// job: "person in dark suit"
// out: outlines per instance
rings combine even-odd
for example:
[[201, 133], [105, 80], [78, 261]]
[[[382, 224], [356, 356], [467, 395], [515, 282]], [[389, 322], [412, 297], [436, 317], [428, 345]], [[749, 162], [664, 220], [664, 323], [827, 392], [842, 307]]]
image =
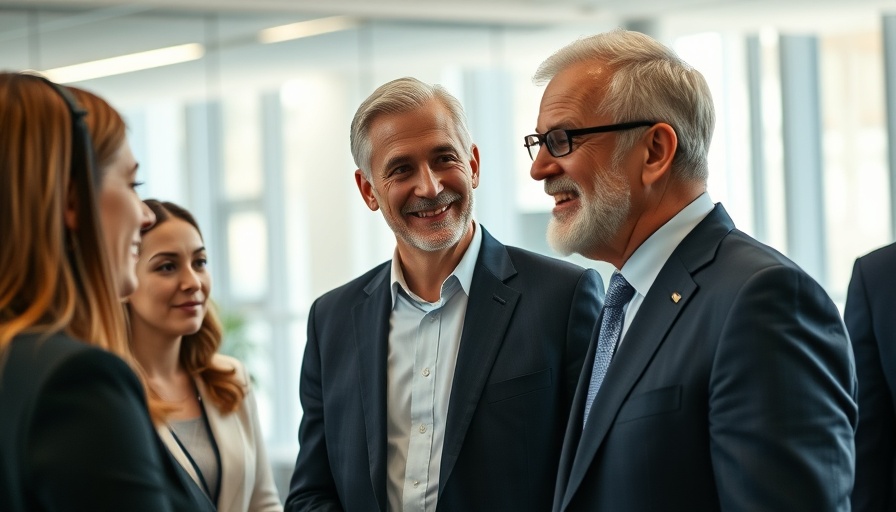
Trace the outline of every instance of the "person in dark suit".
[[36, 76], [16, 73], [0, 73], [0, 241], [0, 386], [0, 511], [9, 512], [80, 511], [210, 511], [214, 509], [174, 460], [154, 432], [143, 385], [128, 363], [127, 340], [120, 300], [136, 287], [135, 256], [141, 228], [150, 226], [155, 218], [134, 192], [137, 165], [127, 143], [123, 118], [102, 99], [83, 90], [63, 87]]
[[578, 40], [549, 57], [536, 71], [535, 82], [545, 83], [535, 133], [524, 138], [533, 160], [531, 174], [557, 202], [547, 235], [557, 250], [611, 263], [616, 269], [608, 286], [604, 310], [577, 389], [562, 452], [553, 506], [554, 511], [705, 511], [728, 510], [847, 511], [853, 482], [853, 436], [857, 421], [855, 371], [850, 344], [837, 308], [819, 284], [784, 256], [737, 230], [722, 205], [713, 203], [706, 192], [708, 150], [714, 123], [713, 103], [705, 79], [669, 49], [641, 33], [618, 30]]
[[317, 299], [310, 310], [300, 392], [304, 412], [299, 432], [300, 448], [285, 509], [289, 511], [312, 510], [383, 511], [532, 511], [549, 509], [562, 439], [575, 386], [602, 301], [603, 284], [595, 271], [501, 244], [472, 218], [473, 190], [479, 183], [479, 151], [471, 140], [460, 103], [439, 86], [404, 77], [382, 85], [360, 105], [352, 123], [352, 152], [357, 166], [356, 181], [364, 201], [372, 211], [381, 210], [397, 241], [393, 259]]
[[893, 306], [896, 302], [896, 244], [891, 244], [856, 259], [849, 284], [844, 313], [845, 321], [852, 343], [856, 361], [859, 389], [859, 423], [855, 438], [856, 450], [856, 479], [851, 501], [853, 511], [861, 512], [896, 511], [896, 313]]

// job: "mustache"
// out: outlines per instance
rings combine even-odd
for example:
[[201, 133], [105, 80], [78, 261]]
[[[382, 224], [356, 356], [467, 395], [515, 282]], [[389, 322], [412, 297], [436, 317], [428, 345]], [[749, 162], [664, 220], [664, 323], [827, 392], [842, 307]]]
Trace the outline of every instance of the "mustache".
[[544, 181], [544, 190], [547, 195], [552, 195], [563, 192], [573, 191], [577, 194], [581, 195], [581, 190], [578, 184], [568, 176], [563, 175], [561, 176], [553, 177]]
[[406, 204], [401, 211], [402, 214], [408, 214], [421, 211], [434, 210], [452, 203], [461, 200], [462, 196], [458, 193], [453, 191], [443, 191], [434, 198], [419, 198], [410, 203]]

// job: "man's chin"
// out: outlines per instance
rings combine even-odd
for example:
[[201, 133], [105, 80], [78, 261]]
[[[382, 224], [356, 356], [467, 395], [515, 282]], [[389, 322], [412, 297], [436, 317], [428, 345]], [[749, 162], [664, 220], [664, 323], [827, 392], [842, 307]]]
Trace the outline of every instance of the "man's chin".
[[437, 235], [430, 233], [425, 236], [420, 235], [416, 236], [410, 236], [405, 239], [407, 243], [423, 251], [430, 252], [440, 251], [451, 247], [459, 242], [462, 237], [462, 233], [450, 232], [450, 231], [441, 235]]
[[556, 217], [552, 217], [549, 223], [547, 231], [547, 240], [550, 247], [556, 252], [564, 256], [568, 256], [579, 251], [576, 242], [573, 238], [571, 226], [565, 221], [558, 220]]

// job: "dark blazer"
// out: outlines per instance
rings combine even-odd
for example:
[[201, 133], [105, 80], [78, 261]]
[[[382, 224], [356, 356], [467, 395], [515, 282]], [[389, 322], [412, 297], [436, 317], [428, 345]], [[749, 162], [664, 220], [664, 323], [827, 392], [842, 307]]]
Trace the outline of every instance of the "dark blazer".
[[154, 512], [177, 511], [213, 511], [211, 503], [180, 469], [156, 435], [149, 417], [143, 391], [136, 376], [123, 360], [108, 352], [82, 343], [64, 335], [57, 335], [41, 340], [34, 334], [16, 337], [3, 355], [0, 370], [0, 510], [7, 512], [71, 511], [100, 512], [105, 511]]
[[[474, 272], [450, 398], [439, 481], [438, 511], [543, 511], [550, 508], [555, 475], [571, 400], [603, 298], [603, 285], [597, 272], [498, 243], [484, 228], [482, 245]], [[387, 399], [387, 353], [391, 304], [390, 263], [386, 262], [353, 281], [320, 297], [311, 308], [301, 380], [301, 399], [304, 411], [299, 433], [300, 449], [286, 506], [287, 511], [314, 510], [387, 511], [386, 403]]]
[[874, 251], [856, 260], [849, 285], [844, 315], [854, 349], [859, 385], [859, 423], [856, 435], [856, 480], [852, 498], [853, 511], [896, 511], [896, 415], [896, 326], [896, 243]]
[[[846, 511], [853, 482], [853, 435], [856, 424], [855, 373], [851, 350], [839, 312], [821, 287], [790, 260], [737, 230], [722, 206], [718, 205], [678, 246], [658, 274], [623, 339], [593, 405], [583, 432], [583, 408], [591, 372], [587, 364], [579, 384], [562, 452], [554, 504], [555, 511], [789, 511]], [[585, 359], [593, 358], [593, 345]]]

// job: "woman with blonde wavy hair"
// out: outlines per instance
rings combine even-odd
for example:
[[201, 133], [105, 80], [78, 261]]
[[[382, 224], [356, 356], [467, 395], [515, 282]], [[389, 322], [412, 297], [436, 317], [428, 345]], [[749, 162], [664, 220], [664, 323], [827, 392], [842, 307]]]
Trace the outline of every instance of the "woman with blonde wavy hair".
[[146, 375], [152, 404], [168, 420], [158, 431], [173, 455], [221, 512], [278, 512], [282, 509], [267, 458], [259, 425], [256, 406], [243, 365], [235, 359], [218, 353], [222, 338], [222, 329], [210, 300], [211, 276], [207, 269], [207, 253], [198, 224], [187, 210], [173, 203], [146, 199], [146, 204], [156, 216], [156, 223], [143, 232], [141, 252], [137, 263], [138, 289], [126, 300], [131, 332], [131, 349]]
[[133, 511], [212, 510], [164, 448], [154, 431], [141, 381], [131, 366], [120, 299], [136, 287], [135, 264], [141, 229], [151, 226], [155, 217], [135, 194], [137, 164], [127, 143], [123, 118], [102, 99], [86, 91], [59, 86], [39, 76], [0, 71], [0, 339], [0, 509], [6, 512], [77, 511]]

